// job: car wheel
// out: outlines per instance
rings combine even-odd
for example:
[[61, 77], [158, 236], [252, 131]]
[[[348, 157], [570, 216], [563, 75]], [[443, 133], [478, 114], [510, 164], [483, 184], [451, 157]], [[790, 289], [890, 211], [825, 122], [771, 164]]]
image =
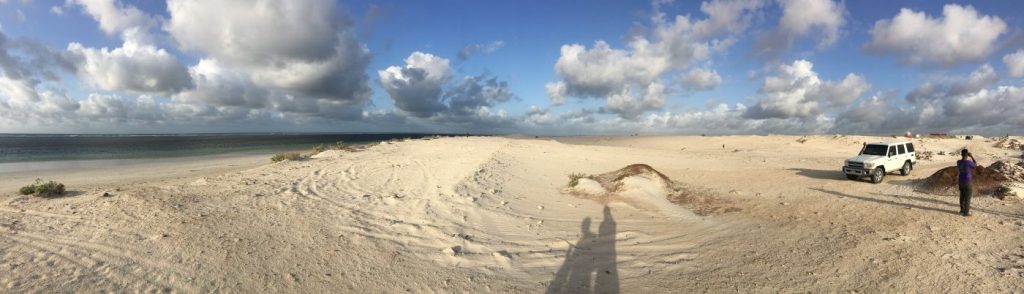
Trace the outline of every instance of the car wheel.
[[871, 175], [871, 181], [876, 184], [881, 183], [885, 175], [883, 168], [879, 167], [874, 170]]
[[858, 180], [859, 178], [858, 176], [854, 175], [847, 174], [847, 176], [846, 174], [847, 179], [852, 180]]
[[909, 162], [905, 162], [900, 171], [901, 175], [905, 176], [909, 175], [911, 168], [911, 166]]

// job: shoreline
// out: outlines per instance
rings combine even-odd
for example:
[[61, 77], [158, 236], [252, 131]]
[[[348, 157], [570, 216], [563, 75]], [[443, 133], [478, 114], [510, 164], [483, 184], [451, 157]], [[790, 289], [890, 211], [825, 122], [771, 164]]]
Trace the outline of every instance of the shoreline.
[[70, 191], [82, 192], [105, 187], [162, 182], [183, 178], [226, 173], [256, 167], [270, 162], [270, 157], [277, 151], [246, 151], [244, 152], [232, 152], [209, 155], [200, 155], [156, 158], [106, 159], [27, 161], [0, 163], [0, 195], [13, 194], [19, 187], [31, 184], [37, 179], [44, 181], [54, 180], [65, 184]]

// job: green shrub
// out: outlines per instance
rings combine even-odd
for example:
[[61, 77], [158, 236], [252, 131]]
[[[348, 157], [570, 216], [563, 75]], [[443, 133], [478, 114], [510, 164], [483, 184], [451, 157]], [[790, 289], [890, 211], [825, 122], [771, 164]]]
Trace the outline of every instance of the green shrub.
[[27, 195], [34, 194], [36, 185], [29, 185], [27, 186], [21, 187], [19, 190], [19, 194], [23, 195]]
[[995, 192], [995, 196], [1000, 199], [1004, 199], [1008, 196], [1016, 196], [1016, 195], [1009, 187], [1005, 186], [1000, 186], [996, 188]]
[[54, 181], [49, 181], [45, 183], [41, 183], [38, 179], [35, 184], [25, 186], [19, 189], [19, 193], [23, 195], [33, 195], [43, 197], [52, 197], [62, 195], [65, 193], [65, 185]]
[[324, 144], [320, 144], [316, 146], [315, 145], [314, 149], [310, 155], [312, 156], [323, 152], [326, 150], [326, 146]]
[[584, 178], [588, 177], [587, 175], [580, 173], [574, 173], [567, 176], [570, 178], [569, 187], [575, 187], [578, 185], [579, 181], [580, 178]]
[[282, 152], [284, 153], [280, 153], [276, 154], [271, 158], [272, 162], [278, 162], [287, 160], [292, 161], [298, 160], [302, 158], [301, 154], [297, 152]]
[[334, 145], [333, 149], [342, 150], [348, 147], [346, 143], [342, 141], [337, 141]]

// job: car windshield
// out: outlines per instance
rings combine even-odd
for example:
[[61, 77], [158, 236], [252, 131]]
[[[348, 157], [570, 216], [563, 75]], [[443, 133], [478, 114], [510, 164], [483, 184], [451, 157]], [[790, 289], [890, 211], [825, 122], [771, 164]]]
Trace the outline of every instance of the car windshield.
[[886, 156], [887, 154], [888, 146], [884, 145], [867, 145], [864, 149], [862, 154], [867, 155], [871, 155]]

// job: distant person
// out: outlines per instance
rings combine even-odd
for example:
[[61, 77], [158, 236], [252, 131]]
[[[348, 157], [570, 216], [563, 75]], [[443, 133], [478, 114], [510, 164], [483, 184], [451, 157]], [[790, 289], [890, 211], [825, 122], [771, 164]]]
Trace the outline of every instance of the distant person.
[[972, 174], [977, 165], [976, 161], [971, 153], [967, 149], [963, 149], [961, 152], [962, 159], [957, 161], [958, 183], [960, 194], [960, 214], [966, 217], [971, 216], [970, 211], [970, 202], [972, 195]]

